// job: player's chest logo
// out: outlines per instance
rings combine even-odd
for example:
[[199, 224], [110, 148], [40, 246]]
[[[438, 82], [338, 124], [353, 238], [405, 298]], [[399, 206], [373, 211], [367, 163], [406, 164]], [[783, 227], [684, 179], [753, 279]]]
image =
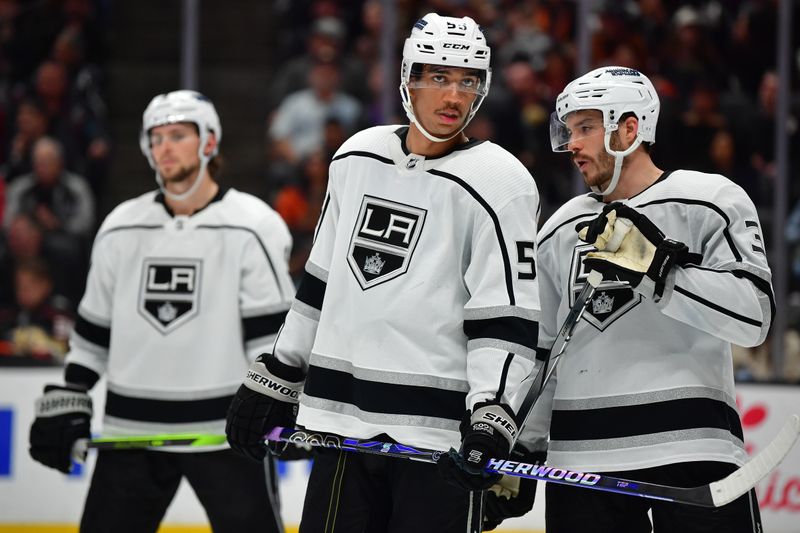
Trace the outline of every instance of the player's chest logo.
[[427, 211], [419, 208], [375, 197], [365, 195], [357, 217], [350, 242], [347, 260], [352, 272], [362, 289], [367, 289], [402, 275], [407, 271], [414, 251], [421, 234]]
[[202, 269], [202, 261], [197, 259], [180, 259], [158, 258], [158, 259], [144, 259], [139, 295], [138, 312], [152, 325], [163, 334], [168, 334], [181, 326], [198, 314], [199, 309], [200, 284]]
[[[583, 315], [583, 319], [602, 331], [623, 315], [640, 303], [642, 297], [629, 288], [616, 286], [612, 283], [603, 281], [599, 287]], [[588, 275], [584, 268], [582, 258], [590, 251], [594, 249], [591, 245], [584, 244], [576, 247], [573, 251], [570, 274], [570, 306], [574, 303], [578, 294], [586, 282]]]

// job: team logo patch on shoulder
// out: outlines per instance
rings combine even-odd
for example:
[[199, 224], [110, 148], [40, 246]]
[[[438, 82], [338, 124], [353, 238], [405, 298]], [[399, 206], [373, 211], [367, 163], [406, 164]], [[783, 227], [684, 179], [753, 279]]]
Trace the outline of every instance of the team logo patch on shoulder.
[[426, 215], [426, 210], [375, 197], [364, 195], [351, 239], [347, 260], [352, 272], [362, 289], [367, 289], [402, 275], [407, 271], [412, 255], [420, 236]]
[[[640, 302], [642, 297], [629, 288], [609, 287], [609, 283], [604, 281], [597, 289], [583, 316], [585, 320], [601, 331], [605, 329], [616, 320], [634, 307]], [[586, 282], [588, 275], [583, 266], [583, 258], [586, 254], [594, 249], [591, 245], [585, 244], [576, 247], [573, 252], [570, 277], [570, 305], [574, 304], [576, 298]]]
[[144, 318], [163, 334], [168, 334], [192, 319], [199, 312], [199, 297], [202, 266], [201, 260], [191, 259], [174, 259], [161, 258], [157, 259], [144, 259], [138, 309]]

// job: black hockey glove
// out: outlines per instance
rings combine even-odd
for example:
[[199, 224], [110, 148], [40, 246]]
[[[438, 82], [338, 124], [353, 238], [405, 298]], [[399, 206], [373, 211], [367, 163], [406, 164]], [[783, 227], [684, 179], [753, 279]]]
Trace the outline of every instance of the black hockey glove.
[[[486, 494], [484, 508], [483, 531], [489, 531], [494, 529], [506, 518], [523, 516], [531, 510], [534, 503], [537, 484], [536, 480], [503, 475], [498, 482], [490, 487]], [[543, 464], [546, 459], [546, 452], [529, 452], [518, 444], [512, 451], [510, 457], [512, 461], [536, 464]]]
[[[261, 354], [249, 368], [244, 383], [240, 386], [229, 407], [227, 415], [226, 430], [227, 439], [232, 449], [256, 461], [262, 461], [267, 453], [264, 437], [275, 427], [294, 427], [300, 394], [304, 383], [304, 375], [300, 369], [280, 362], [277, 358], [268, 354]], [[278, 456], [286, 448], [285, 443], [279, 443], [269, 449]]]
[[586, 271], [596, 270], [602, 274], [605, 280], [627, 281], [632, 289], [648, 298], [658, 301], [664, 294], [669, 274], [675, 266], [682, 266], [690, 262], [697, 262], [701, 258], [696, 254], [690, 254], [685, 244], [667, 238], [646, 216], [619, 202], [614, 202], [607, 205], [594, 220], [580, 223], [576, 226], [580, 239], [594, 246], [598, 251], [588, 253], [583, 261]]
[[517, 429], [511, 409], [505, 404], [494, 402], [482, 402], [475, 405], [473, 412], [467, 411], [461, 424], [462, 444], [459, 453], [452, 449], [441, 457], [437, 463], [441, 475], [447, 480], [469, 491], [477, 491], [484, 490], [498, 481], [501, 475], [486, 473], [483, 469], [491, 458], [506, 459], [517, 434]]
[[90, 424], [92, 413], [92, 400], [84, 388], [67, 385], [63, 386], [50, 384], [45, 386], [43, 395], [37, 399], [35, 407], [36, 417], [30, 428], [29, 441], [29, 452], [32, 458], [46, 466], [56, 469], [64, 473], [69, 473], [72, 465], [73, 446], [78, 439], [88, 439], [90, 435]]

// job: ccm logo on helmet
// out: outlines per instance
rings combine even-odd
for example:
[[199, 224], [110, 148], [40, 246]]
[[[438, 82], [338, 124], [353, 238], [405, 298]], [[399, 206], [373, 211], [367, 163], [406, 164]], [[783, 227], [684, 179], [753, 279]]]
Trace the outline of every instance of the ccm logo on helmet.
[[299, 397], [299, 391], [290, 388], [272, 380], [265, 376], [251, 370], [248, 370], [246, 378], [265, 388], [276, 392], [284, 396], [297, 400]]
[[459, 43], [443, 43], [442, 48], [446, 49], [459, 50], [465, 50], [465, 51], [470, 49], [470, 45], [463, 44]]

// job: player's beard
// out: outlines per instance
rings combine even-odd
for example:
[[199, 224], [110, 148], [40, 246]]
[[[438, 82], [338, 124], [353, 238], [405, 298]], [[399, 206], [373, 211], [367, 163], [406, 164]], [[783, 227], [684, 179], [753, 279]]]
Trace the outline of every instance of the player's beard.
[[[588, 176], [584, 175], [584, 182], [589, 187], [593, 186], [603, 190], [611, 180], [613, 176], [615, 163], [615, 157], [610, 154], [603, 148], [594, 161], [597, 172], [595, 176]], [[610, 139], [609, 144], [610, 148], [615, 151], [622, 151], [622, 146], [619, 140], [617, 132], [613, 132]], [[623, 168], [626, 162], [623, 159]]]
[[164, 182], [165, 186], [170, 185], [174, 185], [185, 184], [185, 187], [179, 187], [182, 188], [188, 188], [191, 184], [191, 179], [198, 177], [199, 168], [199, 164], [181, 167], [171, 176], [164, 176], [162, 173], [162, 178]]

